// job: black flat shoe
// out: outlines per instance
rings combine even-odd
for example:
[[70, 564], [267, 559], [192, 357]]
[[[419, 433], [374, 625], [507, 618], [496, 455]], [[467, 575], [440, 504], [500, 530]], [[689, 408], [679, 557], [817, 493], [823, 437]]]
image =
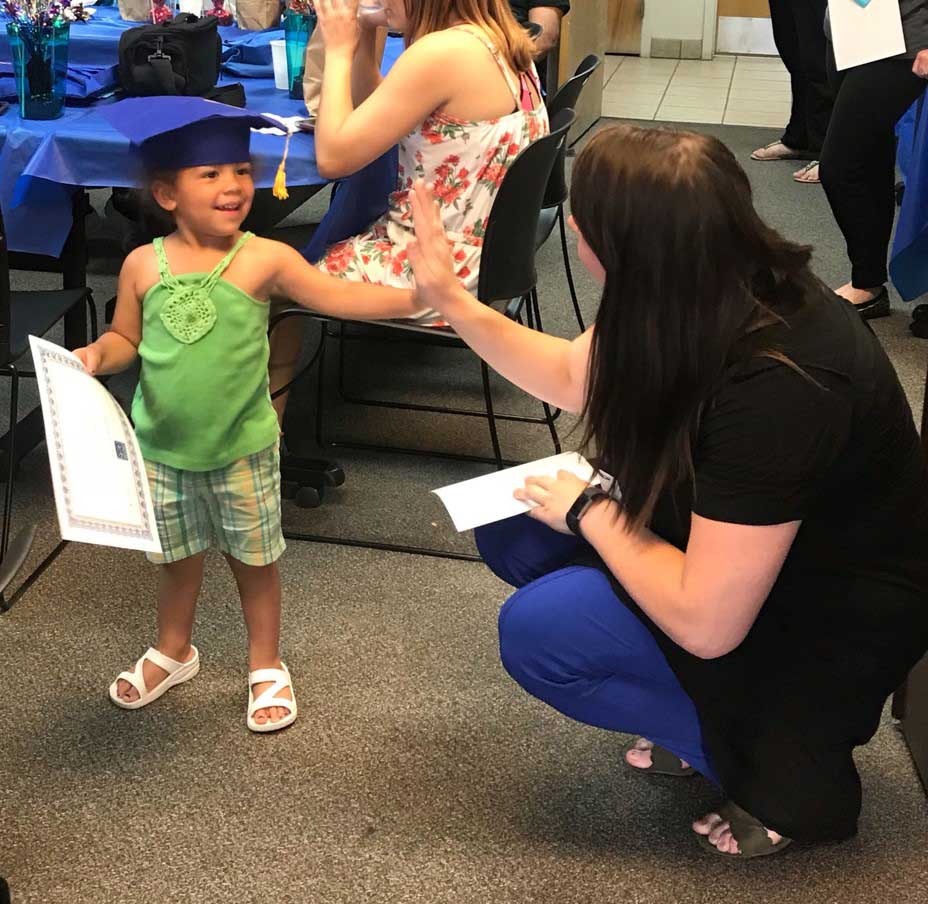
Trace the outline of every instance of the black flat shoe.
[[884, 285], [880, 290], [871, 300], [863, 303], [854, 305], [857, 311], [864, 320], [874, 319], [889, 316], [891, 312], [888, 291]]
[[928, 304], [920, 304], [913, 309], [913, 319], [909, 326], [910, 331], [918, 338], [928, 339]]

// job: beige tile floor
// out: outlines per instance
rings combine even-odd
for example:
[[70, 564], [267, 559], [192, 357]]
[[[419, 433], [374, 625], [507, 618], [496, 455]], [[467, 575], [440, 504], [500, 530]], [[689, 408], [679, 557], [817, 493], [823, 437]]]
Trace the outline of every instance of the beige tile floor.
[[782, 127], [788, 121], [791, 97], [789, 75], [778, 57], [720, 55], [710, 61], [683, 60], [606, 56], [603, 116], [663, 121]]

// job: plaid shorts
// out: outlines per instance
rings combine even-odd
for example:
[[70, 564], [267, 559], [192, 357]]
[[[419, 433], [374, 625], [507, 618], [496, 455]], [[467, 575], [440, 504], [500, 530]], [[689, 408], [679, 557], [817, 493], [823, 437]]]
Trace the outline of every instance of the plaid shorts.
[[147, 554], [149, 560], [158, 564], [175, 562], [204, 551], [215, 542], [220, 550], [247, 565], [262, 566], [276, 561], [285, 549], [281, 525], [279, 448], [276, 444], [218, 469], [202, 472], [177, 469], [166, 464], [145, 460], [154, 510], [163, 552]]

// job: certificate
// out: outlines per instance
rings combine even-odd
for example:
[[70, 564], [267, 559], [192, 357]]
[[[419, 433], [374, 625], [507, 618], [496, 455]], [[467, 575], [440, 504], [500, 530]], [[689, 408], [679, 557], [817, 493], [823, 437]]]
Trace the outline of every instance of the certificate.
[[456, 529], [460, 532], [527, 512], [533, 505], [513, 498], [514, 490], [524, 487], [525, 478], [543, 476], [556, 477], [559, 470], [566, 470], [592, 485], [600, 485], [601, 474], [594, 475], [594, 469], [582, 456], [575, 452], [561, 454], [496, 472], [434, 490], [447, 509]]
[[62, 539], [155, 552], [161, 552], [144, 463], [131, 424], [119, 405], [102, 384], [87, 374], [78, 358], [63, 348], [34, 336], [29, 336], [41, 402], [56, 505]]
[[828, 4], [836, 66], [838, 71], [906, 53], [906, 48], [898, 0], [873, 0], [864, 6], [859, 5], [858, 0], [829, 0]]

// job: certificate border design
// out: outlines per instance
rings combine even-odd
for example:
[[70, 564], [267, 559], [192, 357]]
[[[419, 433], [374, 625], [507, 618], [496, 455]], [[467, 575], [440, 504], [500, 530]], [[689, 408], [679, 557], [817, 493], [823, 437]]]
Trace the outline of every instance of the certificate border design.
[[[51, 349], [39, 347], [42, 368], [46, 375], [45, 383], [51, 424], [53, 428], [52, 444], [46, 440], [50, 453], [54, 452], [61, 481], [61, 490], [65, 504], [68, 526], [72, 528], [85, 529], [156, 542], [158, 538], [147, 523], [141, 526], [102, 519], [92, 519], [80, 517], [73, 512], [60, 428], [59, 407], [55, 396], [54, 383], [48, 376], [48, 363], [56, 363], [85, 374], [80, 363], [71, 357]], [[128, 450], [139, 511], [144, 515], [146, 511], [145, 498], [145, 487], [147, 483], [147, 474], [143, 474], [139, 464], [132, 427], [122, 408], [113, 400], [123, 429], [123, 439]]]

